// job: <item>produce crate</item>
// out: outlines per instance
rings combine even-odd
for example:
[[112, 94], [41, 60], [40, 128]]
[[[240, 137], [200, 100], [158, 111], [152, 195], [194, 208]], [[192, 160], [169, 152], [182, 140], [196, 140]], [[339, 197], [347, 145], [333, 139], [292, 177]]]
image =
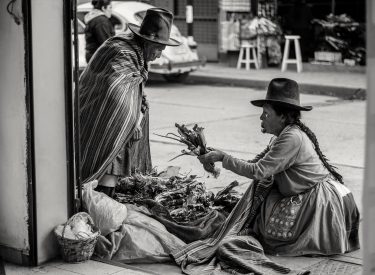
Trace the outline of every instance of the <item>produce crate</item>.
[[331, 52], [321, 51], [318, 51], [314, 52], [314, 57], [316, 61], [330, 62], [335, 63], [341, 63], [342, 61], [342, 56], [340, 52]]

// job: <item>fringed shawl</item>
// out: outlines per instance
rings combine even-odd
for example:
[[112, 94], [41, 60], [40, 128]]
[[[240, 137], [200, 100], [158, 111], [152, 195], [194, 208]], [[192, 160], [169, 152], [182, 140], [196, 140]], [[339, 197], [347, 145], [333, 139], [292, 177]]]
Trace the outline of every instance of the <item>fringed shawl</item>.
[[244, 225], [252, 221], [256, 214], [258, 208], [268, 194], [273, 182], [263, 182], [253, 181], [245, 193], [227, 218], [224, 224], [216, 232], [213, 237], [207, 239], [194, 242], [187, 245], [178, 251], [173, 252], [172, 255], [177, 264], [181, 266], [182, 270], [188, 274], [210, 274], [216, 267], [212, 265], [210, 267], [210, 262], [214, 256], [222, 240], [227, 236], [239, 234], [241, 230], [245, 227]]
[[113, 160], [121, 148], [130, 139], [141, 111], [142, 95], [143, 86], [147, 79], [148, 73], [144, 60], [142, 48], [132, 34], [121, 34], [107, 40], [96, 52], [81, 76], [79, 82], [80, 118], [81, 174], [83, 184], [99, 177], [103, 174], [106, 168]]
[[[216, 252], [222, 244], [223, 240], [236, 236], [243, 235], [247, 235], [247, 229], [257, 214], [258, 208], [263, 202], [272, 187], [273, 179], [268, 181], [254, 181], [248, 188], [244, 195], [231, 212], [222, 226], [215, 233], [212, 237], [206, 239], [193, 242], [180, 249], [173, 251], [171, 255], [185, 274], [196, 275], [231, 274], [238, 274], [236, 266], [229, 267], [224, 263], [220, 264], [220, 261], [215, 257]], [[252, 264], [255, 270], [268, 269], [268, 273], [263, 274], [309, 274], [305, 271], [296, 271], [277, 264], [273, 262], [263, 255], [263, 250], [261, 246], [255, 246], [246, 256], [253, 255], [253, 260], [247, 263], [250, 267]], [[249, 274], [254, 274], [248, 269]]]

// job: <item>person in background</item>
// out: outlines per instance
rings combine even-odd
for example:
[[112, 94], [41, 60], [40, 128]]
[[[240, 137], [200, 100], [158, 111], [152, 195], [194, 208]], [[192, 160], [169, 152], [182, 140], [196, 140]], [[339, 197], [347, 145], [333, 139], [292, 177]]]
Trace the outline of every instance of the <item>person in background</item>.
[[115, 35], [114, 27], [110, 19], [112, 13], [112, 9], [111, 0], [92, 0], [93, 10], [86, 14], [84, 18], [84, 21], [86, 25], [85, 33], [86, 47], [86, 54], [85, 56], [87, 64], [95, 52], [107, 39]]
[[313, 14], [311, 8], [306, 2], [306, 0], [293, 0], [290, 9], [288, 13], [285, 17], [286, 20], [284, 28], [285, 30], [285, 34], [292, 35], [297, 35], [301, 36], [300, 43], [302, 58], [303, 62], [308, 62], [309, 58], [313, 58], [313, 47], [314, 41], [313, 30], [313, 26], [311, 22], [313, 18]]
[[81, 178], [83, 183], [97, 179], [99, 184], [96, 190], [112, 196], [118, 177], [128, 176], [135, 170], [145, 173], [152, 170], [149, 140], [148, 105], [145, 99], [144, 87], [148, 77], [148, 62], [160, 57], [166, 46], [179, 46], [179, 42], [170, 38], [170, 34], [173, 20], [173, 14], [166, 10], [157, 8], [148, 9], [140, 27], [129, 22], [129, 29], [133, 32], [119, 34], [105, 41], [94, 55], [81, 75], [79, 81], [80, 117], [80, 138]]

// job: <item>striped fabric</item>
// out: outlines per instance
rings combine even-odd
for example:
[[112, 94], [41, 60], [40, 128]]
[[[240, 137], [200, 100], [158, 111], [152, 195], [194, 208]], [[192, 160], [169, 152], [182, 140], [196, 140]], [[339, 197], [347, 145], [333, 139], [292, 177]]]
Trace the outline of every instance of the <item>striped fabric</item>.
[[[197, 274], [201, 275], [216, 274], [244, 274], [240, 272], [255, 272], [255, 274], [307, 274], [309, 273], [294, 271], [272, 262], [264, 255], [262, 247], [257, 241], [246, 244], [247, 255], [240, 255], [244, 237], [249, 239], [252, 237], [240, 235], [246, 235], [246, 229], [257, 213], [257, 209], [262, 203], [271, 189], [273, 181], [253, 181], [241, 199], [232, 211], [220, 229], [210, 238], [198, 241], [188, 244], [180, 250], [173, 251], [171, 255], [177, 264], [181, 266], [182, 271], [187, 274]], [[263, 272], [259, 273], [260, 269]], [[227, 263], [234, 263], [229, 265]]]
[[124, 144], [130, 140], [141, 110], [142, 96], [143, 87], [148, 77], [147, 65], [144, 61], [142, 49], [132, 34], [121, 34], [107, 40], [96, 52], [81, 76], [79, 82], [80, 118], [81, 174], [83, 183], [96, 179], [102, 175], [107, 167], [113, 160]]

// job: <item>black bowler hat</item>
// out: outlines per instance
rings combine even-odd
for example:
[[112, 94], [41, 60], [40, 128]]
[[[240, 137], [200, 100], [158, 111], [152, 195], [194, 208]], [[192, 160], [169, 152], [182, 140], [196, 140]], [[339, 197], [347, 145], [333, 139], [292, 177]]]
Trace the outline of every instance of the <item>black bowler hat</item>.
[[299, 88], [297, 82], [293, 80], [285, 78], [273, 78], [269, 84], [267, 91], [266, 98], [262, 100], [254, 100], [250, 102], [257, 107], [262, 107], [266, 103], [275, 103], [291, 108], [303, 111], [308, 111], [312, 110], [312, 106], [301, 106], [300, 103], [299, 92]]
[[160, 8], [151, 8], [146, 11], [146, 14], [140, 26], [130, 23], [128, 23], [130, 30], [138, 36], [146, 40], [156, 43], [171, 46], [177, 46], [181, 44], [180, 42], [174, 39], [170, 38], [170, 34], [173, 20], [173, 14], [167, 10]]

